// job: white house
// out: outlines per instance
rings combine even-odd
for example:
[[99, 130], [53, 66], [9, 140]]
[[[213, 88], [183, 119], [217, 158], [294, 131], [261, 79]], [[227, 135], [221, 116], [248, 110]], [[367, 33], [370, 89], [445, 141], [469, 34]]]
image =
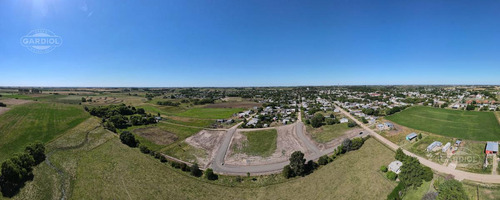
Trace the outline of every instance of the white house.
[[392, 162], [391, 162], [388, 167], [388, 171], [389, 170], [397, 174], [398, 174], [400, 173], [400, 169], [403, 164], [401, 161], [396, 160]]
[[346, 118], [342, 118], [341, 120], [340, 118], [340, 123], [347, 123], [348, 121], [348, 119]]

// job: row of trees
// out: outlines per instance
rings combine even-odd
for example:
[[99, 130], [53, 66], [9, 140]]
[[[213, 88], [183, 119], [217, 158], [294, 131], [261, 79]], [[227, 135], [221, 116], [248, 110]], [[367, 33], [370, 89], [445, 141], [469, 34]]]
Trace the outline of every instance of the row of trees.
[[45, 153], [45, 147], [43, 143], [37, 142], [26, 147], [24, 153], [16, 155], [7, 160], [3, 162], [1, 166], [0, 185], [0, 189], [3, 196], [7, 197], [11, 197], [18, 193], [20, 189], [24, 186], [25, 182], [29, 180], [32, 180], [34, 176], [32, 172], [33, 167], [43, 162], [46, 158]]
[[319, 158], [317, 163], [311, 160], [306, 163], [306, 159], [304, 159], [304, 155], [302, 152], [298, 151], [293, 152], [289, 160], [291, 163], [283, 168], [282, 175], [286, 178], [290, 178], [298, 176], [303, 176], [307, 175], [311, 173], [321, 165], [325, 165], [331, 162], [335, 159], [342, 154], [359, 149], [369, 137], [363, 138], [355, 138], [351, 140], [346, 138], [334, 151], [332, 156], [324, 155]]
[[154, 116], [150, 114], [146, 114], [144, 108], [136, 108], [132, 106], [127, 106], [124, 104], [117, 105], [112, 105], [89, 108], [86, 106], [83, 108], [91, 114], [91, 115], [99, 117], [103, 119], [103, 124], [106, 129], [116, 132], [116, 128], [125, 128], [129, 126], [140, 125], [144, 125], [156, 123]]

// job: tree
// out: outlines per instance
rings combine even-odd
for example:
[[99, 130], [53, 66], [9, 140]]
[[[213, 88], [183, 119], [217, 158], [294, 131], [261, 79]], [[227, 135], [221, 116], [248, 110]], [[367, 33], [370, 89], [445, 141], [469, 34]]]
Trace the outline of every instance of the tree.
[[361, 119], [364, 124], [367, 124], [368, 122], [368, 120], [364, 117], [361, 118]]
[[353, 127], [357, 126], [358, 125], [354, 122], [348, 122], [348, 127], [352, 128]]
[[295, 176], [301, 176], [305, 175], [305, 162], [304, 155], [303, 153], [299, 151], [294, 151], [296, 152], [293, 152], [289, 160], [290, 160], [290, 166], [291, 170]]
[[0, 103], [0, 107], [6, 107], [7, 105], [1, 102]]
[[139, 143], [139, 142], [132, 133], [128, 132], [129, 131], [125, 131], [120, 134], [120, 139], [122, 142], [122, 143], [127, 145], [131, 147], [137, 147]]
[[391, 171], [387, 172], [386, 176], [388, 179], [393, 181], [397, 179], [397, 174]]
[[317, 114], [316, 113], [312, 119], [311, 118], [311, 123], [312, 127], [317, 128], [321, 126], [322, 126], [324, 118], [324, 116], [322, 114], [318, 113]]
[[422, 139], [422, 134], [420, 133], [419, 132], [418, 137], [419, 140]]
[[294, 175], [291, 168], [290, 169], [290, 165], [286, 165], [283, 169], [282, 174], [284, 177], [288, 179], [289, 178], [294, 177]]
[[418, 159], [414, 157], [409, 156], [402, 160], [403, 164], [400, 169], [401, 169], [401, 171], [399, 175], [399, 177], [401, 181], [405, 186], [407, 188], [413, 187], [414, 188], [421, 186], [423, 182], [423, 178], [424, 170]]
[[468, 200], [468, 197], [463, 187], [462, 183], [454, 179], [449, 179], [451, 180], [446, 180], [441, 184], [439, 186], [437, 199], [440, 200]]
[[319, 166], [320, 165], [324, 165], [328, 164], [328, 156], [326, 155], [324, 155], [320, 157], [318, 161]]
[[36, 143], [30, 145], [25, 148], [25, 152], [32, 156], [35, 162], [34, 166], [35, 165], [37, 165], [44, 161], [46, 158], [45, 152], [45, 148], [44, 144], [40, 142], [36, 142]]
[[207, 168], [209, 169], [206, 169], [205, 173], [205, 177], [209, 180], [216, 180], [218, 179], [218, 175], [214, 173], [212, 169], [211, 168]]
[[433, 172], [431, 168], [427, 167], [423, 167], [423, 172], [424, 170], [423, 177], [422, 175], [423, 180], [427, 181], [431, 181], [433, 178]]
[[351, 140], [351, 145], [350, 150], [353, 151], [351, 150], [356, 150], [360, 148], [361, 148], [361, 147], [364, 143], [364, 142], [363, 138], [358, 138], [360, 137], [356, 138], [355, 138]]
[[403, 162], [407, 156], [405, 155], [401, 148], [398, 148], [396, 152], [395, 159], [400, 161]]
[[191, 166], [191, 171], [190, 173], [192, 176], [199, 177], [202, 175], [202, 171], [199, 168], [198, 164], [196, 163]]
[[331, 125], [335, 124], [335, 120], [333, 118], [329, 118], [325, 120], [325, 121], [327, 125]]
[[475, 110], [475, 106], [470, 104], [466, 106], [466, 110], [470, 111], [471, 110]]
[[86, 98], [82, 97], [81, 100], [81, 102], [86, 102], [87, 101]]
[[351, 146], [352, 142], [349, 138], [347, 138], [343, 140], [342, 145], [342, 153], [345, 153], [350, 151], [351, 150]]
[[381, 166], [380, 170], [385, 173], [385, 172], [389, 171], [388, 170], [387, 166], [383, 165], [385, 166]]

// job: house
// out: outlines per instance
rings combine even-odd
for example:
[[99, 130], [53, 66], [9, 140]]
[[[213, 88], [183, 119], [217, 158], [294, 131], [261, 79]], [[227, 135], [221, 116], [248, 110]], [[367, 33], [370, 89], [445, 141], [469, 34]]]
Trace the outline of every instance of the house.
[[388, 170], [389, 170], [397, 174], [398, 174], [400, 173], [400, 169], [403, 164], [401, 161], [396, 160], [396, 161], [391, 162], [388, 166]]
[[429, 145], [426, 150], [428, 151], [426, 152], [430, 152], [434, 150], [433, 149], [437, 147], [441, 147], [442, 145], [442, 143], [438, 141], [435, 141]]
[[380, 130], [383, 130], [384, 129], [384, 125], [382, 124], [377, 124], [377, 128]]
[[406, 140], [410, 141], [416, 138], [417, 138], [418, 135], [417, 134], [413, 132], [414, 133], [411, 133], [406, 136]]
[[458, 147], [461, 145], [462, 141], [461, 140], [457, 140], [455, 143], [455, 146]]
[[334, 110], [335, 113], [339, 113], [341, 111], [337, 108], [335, 109]]
[[385, 122], [384, 124], [385, 128], [390, 130], [394, 128], [394, 125], [393, 124], [389, 122]]
[[162, 117], [158, 116], [155, 117], [156, 122], [160, 122], [158, 121], [162, 120]]
[[251, 120], [247, 122], [246, 126], [250, 126], [251, 125], [255, 126], [258, 122], [258, 119], [256, 118], [252, 118]]
[[498, 142], [487, 142], [486, 148], [485, 151], [486, 154], [497, 154], [498, 152]]
[[446, 144], [442, 149], [442, 152], [446, 152], [449, 148], [450, 150], [451, 144], [450, 142], [449, 142], [447, 143]]
[[340, 118], [340, 123], [347, 123], [348, 121], [348, 119], [346, 118], [342, 118], [341, 120]]

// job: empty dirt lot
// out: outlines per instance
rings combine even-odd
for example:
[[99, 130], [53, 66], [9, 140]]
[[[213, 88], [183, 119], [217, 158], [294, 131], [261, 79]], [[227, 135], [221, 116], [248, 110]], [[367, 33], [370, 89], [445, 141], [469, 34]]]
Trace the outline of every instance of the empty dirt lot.
[[175, 134], [161, 129], [157, 127], [149, 127], [145, 128], [141, 128], [133, 130], [134, 133], [138, 134], [138, 135], [147, 139], [156, 144], [161, 145], [167, 145], [172, 143], [176, 141], [178, 138]]
[[247, 138], [240, 132], [247, 131], [254, 131], [251, 129], [238, 129], [234, 135], [231, 142], [231, 146], [226, 155], [225, 162], [226, 164], [235, 165], [258, 165], [276, 163], [280, 162], [287, 161], [291, 155], [295, 151], [300, 151], [304, 152], [309, 153], [305, 147], [300, 141], [297, 137], [295, 129], [297, 127], [293, 124], [285, 126], [277, 127], [277, 147], [275, 152], [270, 156], [265, 158], [258, 156], [250, 156], [245, 154], [239, 153], [235, 153], [233, 149], [242, 144]]
[[226, 131], [208, 130], [203, 130], [192, 136], [187, 138], [185, 141], [188, 144], [196, 148], [203, 150], [209, 155], [207, 158], [203, 158], [197, 157], [198, 164], [203, 167], [206, 168], [211, 162], [214, 159], [217, 152], [222, 142], [222, 140]]

